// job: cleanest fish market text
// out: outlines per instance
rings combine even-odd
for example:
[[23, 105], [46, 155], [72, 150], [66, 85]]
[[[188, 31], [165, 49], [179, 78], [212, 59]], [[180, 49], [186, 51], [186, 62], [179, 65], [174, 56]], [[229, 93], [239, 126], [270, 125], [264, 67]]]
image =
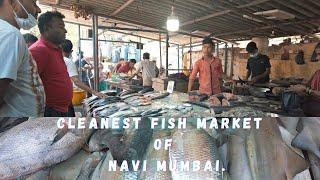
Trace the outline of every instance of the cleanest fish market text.
[[[83, 129], [87, 128], [92, 129], [125, 129], [134, 128], [138, 130], [141, 119], [142, 118], [138, 117], [133, 118], [58, 118], [57, 123], [58, 128], [63, 128], [67, 126], [68, 129]], [[216, 118], [197, 118], [195, 121], [197, 129], [249, 129], [254, 128], [259, 129], [262, 118], [220, 118], [219, 120]], [[191, 121], [191, 119], [183, 118], [150, 118], [151, 124], [151, 129], [175, 129], [173, 128], [183, 129], [187, 128], [187, 122]]]

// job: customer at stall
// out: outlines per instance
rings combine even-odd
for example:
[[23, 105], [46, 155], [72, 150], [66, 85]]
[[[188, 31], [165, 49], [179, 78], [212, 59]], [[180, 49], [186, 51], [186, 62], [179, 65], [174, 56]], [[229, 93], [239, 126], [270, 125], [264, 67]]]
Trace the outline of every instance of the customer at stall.
[[98, 92], [89, 87], [82, 82], [81, 81], [79, 78], [76, 66], [73, 61], [72, 59], [73, 45], [71, 41], [69, 40], [65, 40], [61, 45], [61, 47], [63, 51], [64, 60], [67, 67], [67, 70], [70, 77], [74, 84], [85, 91], [95, 95], [101, 98], [105, 98], [107, 97], [105, 94], [101, 93]]
[[300, 96], [304, 97], [302, 105], [302, 108], [306, 116], [315, 117], [319, 117], [320, 115], [320, 70], [317, 70], [309, 81], [306, 86], [304, 85], [296, 85], [290, 88], [294, 91], [297, 92]]
[[65, 39], [66, 33], [67, 33], [63, 19], [66, 17], [56, 10], [52, 12], [47, 12], [40, 15], [38, 25], [41, 35], [40, 39], [36, 43], [32, 45], [29, 49], [36, 61], [39, 71], [39, 73], [44, 85], [46, 97], [46, 104], [44, 116], [47, 117], [59, 117], [74, 116], [74, 112], [73, 107], [71, 103], [72, 101], [73, 89], [71, 80], [67, 71], [67, 68], [63, 58], [62, 50], [59, 46]]
[[248, 42], [246, 49], [247, 51], [250, 55], [250, 57], [247, 62], [247, 74], [245, 80], [248, 80], [251, 75], [251, 79], [250, 84], [263, 83], [268, 83], [270, 79], [269, 74], [270, 76], [271, 63], [270, 65], [269, 57], [258, 52], [258, 50], [257, 46], [255, 42], [250, 42], [249, 44]]
[[[82, 82], [86, 85], [90, 87], [92, 87], [91, 84], [91, 78], [93, 75], [91, 71], [92, 71], [93, 67], [93, 65], [87, 61], [84, 57], [83, 52], [81, 51], [77, 61], [75, 63], [78, 70], [79, 73], [80, 71], [80, 78]], [[88, 93], [89, 96], [92, 96], [90, 95], [92, 94]]]
[[117, 71], [117, 73], [126, 73], [124, 74], [131, 73], [132, 75], [134, 68], [135, 63], [136, 65], [136, 60], [134, 59], [130, 59], [129, 62], [125, 62]]
[[214, 44], [211, 38], [207, 37], [203, 39], [202, 44], [202, 51], [203, 57], [197, 61], [195, 63], [191, 75], [190, 73], [188, 88], [188, 92], [192, 91], [193, 85], [197, 75], [199, 72], [199, 82], [200, 86], [199, 89], [200, 93], [205, 93], [203, 94], [211, 95], [219, 93], [221, 93], [222, 73], [223, 73], [221, 61], [219, 58], [213, 56], [214, 48]]
[[120, 58], [119, 61], [113, 70], [112, 73], [117, 73], [117, 72], [125, 63], [126, 62], [124, 58]]
[[0, 65], [0, 117], [36, 117], [43, 116], [45, 96], [43, 85], [39, 76], [37, 68], [33, 58], [30, 54], [27, 46], [20, 31], [20, 29], [28, 30], [37, 25], [37, 16], [41, 11], [37, 5], [35, 0], [21, 1], [23, 0], [0, 0]]
[[140, 71], [142, 71], [142, 75], [143, 85], [145, 87], [152, 87], [152, 78], [156, 78], [158, 70], [158, 69], [155, 62], [154, 61], [150, 61], [150, 54], [148, 53], [144, 53], [143, 56], [143, 60], [139, 63], [135, 73], [131, 76], [130, 77], [129, 79], [131, 79], [140, 73]]
[[24, 39], [27, 44], [28, 48], [35, 43], [38, 39], [37, 37], [32, 34], [28, 33], [23, 35]]

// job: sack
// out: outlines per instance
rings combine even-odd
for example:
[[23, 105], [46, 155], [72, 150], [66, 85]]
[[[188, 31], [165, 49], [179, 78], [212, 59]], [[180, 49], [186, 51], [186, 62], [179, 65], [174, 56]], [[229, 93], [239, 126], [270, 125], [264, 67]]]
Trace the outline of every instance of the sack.
[[286, 49], [284, 49], [284, 51], [282, 55], [281, 56], [281, 60], [289, 60], [289, 51]]
[[295, 109], [299, 109], [301, 107], [300, 102], [300, 98], [298, 94], [294, 92], [290, 91], [286, 91], [288, 92], [283, 92], [282, 95], [282, 109], [285, 111], [287, 111]]
[[304, 57], [304, 52], [301, 50], [300, 49], [295, 59], [296, 63], [300, 65], [305, 64]]

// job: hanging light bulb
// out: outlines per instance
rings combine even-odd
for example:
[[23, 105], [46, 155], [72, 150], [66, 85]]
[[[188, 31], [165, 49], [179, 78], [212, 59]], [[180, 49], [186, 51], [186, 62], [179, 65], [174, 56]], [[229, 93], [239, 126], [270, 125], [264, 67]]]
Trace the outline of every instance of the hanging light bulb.
[[172, 5], [172, 10], [171, 14], [167, 19], [167, 30], [173, 32], [178, 31], [179, 29], [180, 24], [179, 21], [178, 17], [177, 17], [174, 12], [174, 8]]

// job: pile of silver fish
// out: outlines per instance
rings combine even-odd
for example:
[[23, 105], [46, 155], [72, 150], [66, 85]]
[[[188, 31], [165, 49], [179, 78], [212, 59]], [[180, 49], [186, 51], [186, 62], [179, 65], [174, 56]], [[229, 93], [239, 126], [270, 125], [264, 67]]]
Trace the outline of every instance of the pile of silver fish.
[[[87, 116], [102, 117], [130, 117], [136, 115], [137, 112], [133, 109], [140, 106], [147, 106], [151, 105], [153, 100], [161, 99], [166, 97], [170, 94], [166, 92], [154, 92], [152, 88], [146, 88], [138, 92], [135, 90], [126, 90], [120, 93], [115, 95], [113, 91], [109, 92], [109, 96], [107, 98], [101, 99], [97, 97], [92, 97], [88, 98], [83, 101], [84, 105], [85, 113], [86, 111]], [[156, 116], [160, 116], [162, 114], [153, 114]], [[144, 116], [144, 115], [138, 114], [138, 116]], [[107, 92], [104, 93], [108, 94]]]
[[265, 117], [265, 113], [263, 112], [250, 107], [234, 107], [229, 110], [216, 115], [218, 117]]

